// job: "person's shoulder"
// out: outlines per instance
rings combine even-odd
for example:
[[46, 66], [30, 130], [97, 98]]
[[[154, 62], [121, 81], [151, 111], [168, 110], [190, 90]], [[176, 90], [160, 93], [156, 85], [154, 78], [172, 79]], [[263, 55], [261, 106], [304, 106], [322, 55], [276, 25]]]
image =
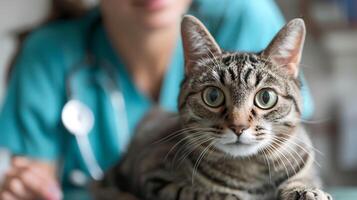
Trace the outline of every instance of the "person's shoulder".
[[[85, 16], [81, 18], [73, 20], [65, 20], [55, 21], [42, 26], [34, 30], [26, 36], [20, 47], [19, 51], [14, 60], [13, 73], [21, 75], [29, 72], [33, 73], [46, 74], [47, 77], [60, 79], [64, 75], [78, 62], [82, 59], [85, 52], [85, 43], [87, 32], [86, 30], [89, 22], [87, 17]], [[57, 80], [57, 82], [61, 82], [61, 80]]]
[[45, 25], [32, 31], [27, 37], [25, 41], [27, 45], [36, 46], [41, 46], [50, 44], [55, 43], [60, 43], [65, 42], [65, 44], [68, 40], [72, 41], [70, 40], [78, 39], [81, 34], [81, 30], [78, 25], [77, 27], [78, 22], [74, 21], [57, 21]]
[[64, 62], [73, 62], [74, 59], [82, 56], [85, 50], [85, 43], [87, 38], [88, 32], [88, 28], [90, 24], [94, 19], [93, 14], [89, 13], [81, 18], [70, 20], [57, 20], [42, 26], [34, 30], [26, 36], [22, 46], [21, 53], [27, 55], [32, 55], [38, 58], [40, 56], [47, 59], [64, 59]]

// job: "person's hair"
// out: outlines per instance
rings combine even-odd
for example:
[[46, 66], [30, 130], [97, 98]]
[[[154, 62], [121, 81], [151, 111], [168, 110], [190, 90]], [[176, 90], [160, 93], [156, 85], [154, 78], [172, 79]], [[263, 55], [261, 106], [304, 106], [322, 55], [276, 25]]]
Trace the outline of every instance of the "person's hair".
[[52, 0], [52, 6], [51, 13], [49, 17], [49, 21], [60, 19], [69, 19], [79, 17], [83, 15], [87, 10], [88, 9], [84, 3], [83, 4], [83, 0]]
[[[51, 5], [50, 13], [44, 21], [40, 26], [47, 24], [53, 21], [59, 20], [72, 19], [80, 17], [88, 10], [88, 8], [83, 1], [84, 0], [52, 0]], [[9, 81], [13, 67], [17, 59], [22, 46], [23, 46], [23, 42], [28, 34], [33, 30], [33, 29], [17, 33], [18, 44], [12, 58], [11, 58], [6, 77], [6, 84]], [[35, 30], [38, 27], [34, 27]]]

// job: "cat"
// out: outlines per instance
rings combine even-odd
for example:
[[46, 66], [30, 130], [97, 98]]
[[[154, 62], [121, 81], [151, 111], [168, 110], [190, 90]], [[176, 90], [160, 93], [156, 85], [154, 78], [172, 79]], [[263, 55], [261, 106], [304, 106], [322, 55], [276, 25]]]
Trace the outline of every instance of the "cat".
[[[118, 186], [117, 191], [127, 192], [125, 197], [118, 193], [116, 197], [109, 195], [111, 199], [186, 200], [266, 200], [270, 199], [289, 200], [331, 200], [332, 196], [320, 189], [321, 183], [314, 166], [314, 149], [308, 136], [301, 124], [302, 100], [300, 94], [301, 84], [298, 77], [300, 60], [306, 33], [305, 25], [303, 19], [293, 19], [281, 29], [265, 50], [257, 53], [237, 52], [226, 52], [221, 49], [205, 27], [197, 18], [187, 15], [182, 20], [181, 29], [185, 60], [185, 77], [182, 83], [178, 101], [179, 114], [171, 114], [155, 109], [139, 127], [127, 154], [120, 164], [107, 172], [104, 180], [96, 186], [103, 188]], [[137, 197], [129, 195], [134, 193]]]

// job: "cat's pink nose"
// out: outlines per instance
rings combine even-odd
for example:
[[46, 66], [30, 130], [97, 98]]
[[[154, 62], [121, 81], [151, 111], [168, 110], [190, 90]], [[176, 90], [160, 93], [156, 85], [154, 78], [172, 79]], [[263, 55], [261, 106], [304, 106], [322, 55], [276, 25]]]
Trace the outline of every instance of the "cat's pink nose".
[[243, 132], [249, 128], [249, 126], [245, 124], [241, 125], [233, 125], [229, 127], [237, 136], [240, 136]]

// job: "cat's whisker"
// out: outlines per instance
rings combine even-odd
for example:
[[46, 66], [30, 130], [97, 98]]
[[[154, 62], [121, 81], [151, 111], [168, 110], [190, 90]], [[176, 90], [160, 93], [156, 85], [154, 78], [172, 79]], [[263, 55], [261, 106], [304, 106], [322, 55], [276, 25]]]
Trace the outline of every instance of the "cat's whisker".
[[273, 150], [271, 151], [276, 151], [277, 154], [275, 155], [278, 155], [279, 160], [280, 160], [284, 167], [287, 177], [290, 178], [290, 174], [288, 169], [288, 165], [286, 163], [287, 160], [285, 159], [283, 159], [282, 154], [278, 149], [272, 146], [272, 148]]
[[[291, 142], [293, 144], [297, 146], [301, 149], [312, 158], [311, 153], [301, 146], [295, 142], [291, 140], [281, 137], [275, 135], [271, 135], [274, 136], [271, 138], [273, 143], [279, 146], [281, 146], [280, 144], [287, 142]], [[293, 152], [287, 151], [289, 155], [293, 158], [295, 163], [297, 163], [300, 171], [301, 169], [301, 165], [300, 167], [299, 163], [293, 155], [292, 153], [296, 154], [303, 163], [305, 165], [306, 163], [299, 153], [290, 146], [288, 145], [285, 146]], [[316, 160], [317, 165], [320, 165], [317, 162]], [[280, 143], [277, 143], [278, 142]]]
[[216, 131], [216, 129], [208, 127], [207, 128], [197, 127], [187, 127], [189, 128], [185, 128], [174, 132], [162, 138], [157, 141], [156, 141], [152, 144], [157, 144], [163, 142], [165, 142], [173, 139], [181, 135], [194, 131]]
[[[287, 151], [287, 152], [297, 165], [299, 168], [299, 170], [300, 172], [301, 168], [298, 161], [296, 159], [290, 151]], [[289, 156], [287, 154], [285, 157], [285, 153], [284, 156], [287, 160], [289, 160], [288, 162], [290, 163], [292, 169], [293, 169], [295, 175], [297, 172], [294, 167], [290, 161], [286, 156]], [[272, 140], [273, 144], [279, 145], [279, 143], [277, 142], [284, 143], [283, 141], [277, 140], [273, 140], [273, 142]], [[289, 145], [286, 146], [291, 149]]]
[[265, 161], [268, 166], [269, 180], [271, 184], [272, 182], [271, 172], [270, 163], [264, 150], [264, 148], [261, 152], [263, 153], [263, 156]]
[[[289, 142], [290, 142], [294, 145], [295, 145], [303, 151], [311, 158], [312, 158], [314, 163], [320, 168], [321, 168], [321, 164], [316, 160], [314, 155], [311, 155], [314, 153], [307, 150], [307, 149], [293, 141], [289, 140]], [[288, 140], [285, 138], [279, 138], [286, 141]], [[308, 147], [311, 148], [311, 146]], [[304, 163], [305, 165], [305, 162]]]
[[183, 149], [185, 150], [187, 146], [191, 146], [195, 145], [196, 142], [200, 142], [202, 139], [206, 139], [210, 136], [205, 133], [203, 134], [204, 133], [199, 133], [194, 135], [189, 135], [192, 137], [187, 138], [187, 142], [186, 140], [185, 144], [181, 145], [179, 150], [176, 152], [178, 153]]
[[[183, 147], [184, 151], [178, 160], [178, 165], [179, 165], [192, 153], [203, 144], [209, 142], [207, 141], [218, 139], [214, 137], [210, 137], [203, 141], [197, 141], [196, 144], [189, 144], [185, 145], [188, 147]], [[189, 147], [191, 148], [186, 148]]]
[[[209, 136], [207, 139], [207, 136], [202, 136], [204, 137], [195, 138], [195, 140], [191, 140], [186, 143], [188, 144], [183, 145], [176, 153], [173, 159], [173, 162], [175, 162], [178, 155], [182, 151], [184, 151], [180, 157], [178, 161], [178, 165], [180, 165], [183, 160], [199, 147], [203, 144], [216, 139], [215, 137]], [[181, 150], [182, 149], [184, 150]]]
[[286, 174], [288, 177], [289, 178], [290, 178], [290, 174], [288, 169], [284, 161], [281, 157], [283, 155], [277, 148], [273, 146], [269, 146], [269, 148], [271, 148], [273, 152], [276, 152], [275, 156], [276, 155], [277, 155], [279, 160], [280, 160], [284, 167], [286, 172]]
[[[305, 148], [299, 144], [298, 144], [295, 142], [291, 140], [285, 139], [287, 138], [279, 137], [279, 139], [284, 140], [286, 143], [287, 141], [293, 144], [294, 145], [295, 145], [307, 154], [309, 155], [309, 157], [313, 158], [313, 160], [316, 164], [317, 166], [321, 168], [321, 166], [311, 153], [312, 152], [310, 152]], [[310, 148], [311, 148], [311, 146], [307, 146]]]
[[[294, 139], [298, 141], [315, 151], [321, 155], [324, 156], [324, 154], [319, 150], [310, 144], [306, 143], [306, 141], [300, 138], [296, 137]], [[291, 137], [292, 135], [289, 130], [285, 129], [281, 127], [275, 127], [275, 132], [277, 132], [282, 135], [285, 135]], [[301, 145], [297, 144], [295, 144], [299, 146]]]
[[297, 172], [294, 167], [293, 165], [287, 157], [287, 155], [283, 154], [285, 153], [281, 151], [283, 150], [276, 148], [279, 153], [280, 151], [280, 153], [285, 159], [289, 164], [291, 168], [294, 172], [294, 176]]
[[194, 178], [197, 171], [200, 163], [204, 156], [207, 151], [208, 153], [209, 148], [215, 144], [214, 140], [213, 142], [212, 142], [208, 145], [207, 146], [201, 153], [195, 163], [192, 174], [192, 186], [194, 182]]
[[[287, 145], [287, 147], [293, 152], [291, 153], [290, 151], [290, 155], [295, 159], [295, 161], [299, 167], [299, 170], [301, 170], [301, 168], [298, 162], [292, 154], [293, 153], [297, 155], [304, 165], [306, 164], [306, 163], [299, 153], [298, 154], [297, 150], [293, 149], [291, 146]], [[283, 141], [278, 138], [271, 138], [280, 142], [285, 142]]]
[[170, 137], [175, 136], [177, 136], [181, 134], [185, 131], [189, 131], [194, 130], [199, 127], [187, 127], [182, 129], [181, 129], [174, 132], [162, 138], [161, 138], [153, 143], [153, 144], [157, 144], [158, 143], [163, 142], [167, 139], [170, 139]]
[[[272, 151], [270, 147], [266, 147], [266, 148], [262, 150], [266, 151], [264, 150], [268, 151], [267, 154], [271, 154], [274, 158], [275, 155], [278, 155]], [[275, 162], [273, 159], [273, 168], [275, 173], [277, 170], [277, 168], [275, 164]]]
[[196, 132], [208, 133], [206, 134], [211, 134], [216, 131], [220, 131], [219, 130], [212, 128], [198, 128], [194, 129], [188, 130], [175, 134], [177, 135], [171, 136], [173, 137], [168, 139], [170, 140], [182, 135], [192, 133], [190, 134], [195, 134], [195, 132], [198, 133]]
[[[268, 152], [265, 151], [268, 149], [262, 149], [267, 157], [268, 161], [270, 161], [270, 160], [267, 154]], [[277, 169], [275, 165], [275, 163], [273, 160], [272, 165], [273, 163], [273, 168], [276, 173]]]
[[[183, 142], [191, 137], [195, 137], [194, 136], [199, 134], [198, 132], [197, 134], [193, 135], [195, 134], [190, 134], [182, 138], [177, 142], [173, 145], [166, 155], [164, 160], [167, 160], [168, 157], [175, 148]], [[202, 132], [201, 134], [203, 134]]]
[[[189, 133], [185, 132], [187, 135], [188, 133], [188, 135], [182, 138], [177, 142], [172, 147], [168, 152], [166, 155], [164, 160], [167, 160], [169, 155], [170, 155], [173, 150], [186, 140], [189, 140], [191, 138], [200, 137], [205, 138], [203, 137], [211, 136], [210, 134], [212, 133], [208, 132], [203, 132], [199, 130], [195, 133]], [[185, 146], [184, 144], [183, 147]], [[188, 145], [187, 143], [186, 145]]]
[[[184, 161], [187, 157], [188, 156], [195, 151], [204, 144], [211, 141], [215, 140], [215, 138], [211, 137], [207, 138], [204, 138], [199, 141], [198, 140], [195, 144], [189, 145], [188, 144], [186, 148], [183, 148], [186, 150], [184, 154], [181, 156], [179, 160], [181, 164], [181, 161]], [[187, 148], [188, 147], [190, 148]]]
[[[305, 143], [307, 142], [299, 138], [295, 137], [294, 139], [299, 141], [300, 142], [305, 145], [312, 150], [318, 153], [322, 156], [324, 157], [325, 156], [323, 152], [322, 152], [311, 144]], [[295, 145], [299, 147], [305, 151], [307, 153], [308, 153], [306, 149], [302, 146], [296, 142], [292, 140], [289, 140], [289, 142], [291, 142]], [[291, 134], [285, 133], [280, 133], [279, 131], [279, 134], [290, 136], [291, 136]], [[288, 139], [281, 137], [279, 137], [283, 139], [288, 140]]]
[[[285, 137], [273, 136], [280, 139], [286, 142], [289, 142], [293, 144], [294, 145], [295, 145], [302, 150], [307, 154], [310, 156], [312, 156], [310, 151], [309, 151], [304, 147], [296, 142], [290, 139], [284, 138]], [[298, 141], [302, 143], [312, 150], [314, 150], [314, 147], [301, 140]], [[293, 139], [297, 139], [299, 138], [295, 138]], [[318, 151], [317, 149], [314, 151]], [[318, 152], [321, 153], [322, 155], [322, 152]]]
[[313, 120], [307, 120], [300, 118], [295, 118], [295, 120], [296, 120], [303, 123], [308, 124], [319, 124], [326, 123], [332, 121], [332, 118], [321, 119]]

